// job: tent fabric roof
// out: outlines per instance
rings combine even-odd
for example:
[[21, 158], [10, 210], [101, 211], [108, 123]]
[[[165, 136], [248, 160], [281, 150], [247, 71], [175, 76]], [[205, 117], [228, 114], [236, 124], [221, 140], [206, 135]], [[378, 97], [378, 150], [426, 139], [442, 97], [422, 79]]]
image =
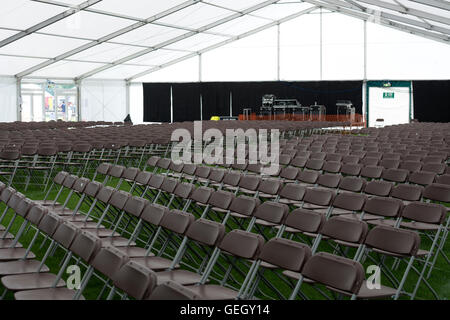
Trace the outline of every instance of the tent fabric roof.
[[2, 0], [0, 11], [0, 75], [13, 75], [18, 78], [37, 77], [71, 78], [75, 80], [119, 78], [131, 81], [152, 72], [203, 53], [314, 11], [319, 8], [376, 23], [440, 42], [450, 44], [450, 2], [445, 0], [236, 0], [126, 0]]

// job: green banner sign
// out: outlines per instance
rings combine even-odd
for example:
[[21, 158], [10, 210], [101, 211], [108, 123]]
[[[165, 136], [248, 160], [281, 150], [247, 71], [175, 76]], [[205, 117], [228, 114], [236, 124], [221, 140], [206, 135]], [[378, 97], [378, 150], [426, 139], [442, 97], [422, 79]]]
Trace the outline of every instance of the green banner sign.
[[394, 92], [383, 92], [383, 98], [386, 99], [393, 99], [394, 97]]

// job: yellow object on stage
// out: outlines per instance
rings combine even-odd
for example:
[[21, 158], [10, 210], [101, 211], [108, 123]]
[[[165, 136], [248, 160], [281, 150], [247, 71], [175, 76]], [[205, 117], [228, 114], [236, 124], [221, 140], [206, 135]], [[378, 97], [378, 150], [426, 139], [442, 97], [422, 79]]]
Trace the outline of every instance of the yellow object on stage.
[[218, 116], [212, 116], [210, 120], [215, 121], [220, 121], [220, 117]]

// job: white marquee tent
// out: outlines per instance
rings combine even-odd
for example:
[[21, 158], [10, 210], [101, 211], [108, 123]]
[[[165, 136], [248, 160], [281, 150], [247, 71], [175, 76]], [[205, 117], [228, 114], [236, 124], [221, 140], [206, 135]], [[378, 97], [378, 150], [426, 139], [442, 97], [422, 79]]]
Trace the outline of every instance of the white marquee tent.
[[[130, 112], [134, 123], [142, 121], [142, 82], [154, 82], [272, 80], [374, 80], [450, 79], [450, 1], [443, 0], [166, 0], [2, 0], [0, 10], [0, 121], [31, 120], [45, 120], [43, 105], [48, 103], [45, 92], [56, 90], [64, 103], [76, 105], [77, 119], [86, 120], [120, 121]], [[57, 97], [51, 103], [58, 103]]]

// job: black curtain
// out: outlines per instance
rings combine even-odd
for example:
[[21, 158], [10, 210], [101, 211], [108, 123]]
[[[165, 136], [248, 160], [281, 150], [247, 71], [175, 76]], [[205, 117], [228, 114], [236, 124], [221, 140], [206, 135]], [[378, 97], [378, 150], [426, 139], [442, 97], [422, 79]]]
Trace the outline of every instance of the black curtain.
[[413, 81], [414, 116], [414, 118], [419, 120], [421, 122], [450, 122], [450, 80], [431, 80], [427, 81]]
[[336, 114], [336, 100], [351, 100], [357, 113], [362, 113], [362, 81], [324, 81], [302, 82], [274, 81], [272, 82], [213, 82], [191, 83], [158, 83], [144, 84], [144, 121], [161, 121], [163, 113], [165, 121], [170, 121], [170, 86], [173, 86], [174, 112], [174, 121], [192, 121], [200, 119], [199, 97], [201, 92], [203, 99], [203, 119], [208, 120], [212, 116], [228, 116], [230, 107], [230, 92], [232, 93], [233, 115], [236, 116], [243, 113], [243, 108], [251, 108], [253, 112], [259, 113], [262, 96], [266, 94], [273, 94], [280, 99], [296, 99], [303, 105], [311, 105], [316, 102], [325, 105], [327, 109], [327, 114]]
[[143, 83], [144, 100], [144, 122], [170, 122], [171, 118], [170, 105], [170, 91], [171, 83]]
[[177, 122], [199, 120], [200, 118], [200, 97], [201, 89], [199, 83], [177, 83], [172, 85], [173, 93], [173, 121]]

